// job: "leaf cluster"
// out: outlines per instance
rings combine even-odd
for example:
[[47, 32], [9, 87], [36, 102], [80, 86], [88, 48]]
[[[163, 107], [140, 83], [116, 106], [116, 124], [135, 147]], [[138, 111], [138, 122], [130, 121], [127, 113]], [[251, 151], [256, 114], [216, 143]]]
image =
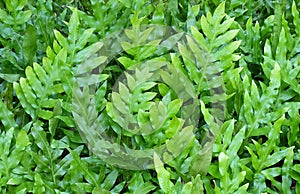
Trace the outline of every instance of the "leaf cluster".
[[[230, 0], [223, 2], [218, 0], [206, 1], [195, 0], [191, 1], [177, 0], [160, 1], [134, 0], [79, 1], [53, 0], [6, 0], [0, 3], [0, 193], [220, 193], [300, 193], [299, 111], [300, 105], [299, 72], [300, 34], [299, 1], [240, 1]], [[123, 40], [118, 44], [114, 41], [116, 37]], [[164, 24], [171, 28], [162, 28]], [[172, 34], [173, 30], [181, 33]]]

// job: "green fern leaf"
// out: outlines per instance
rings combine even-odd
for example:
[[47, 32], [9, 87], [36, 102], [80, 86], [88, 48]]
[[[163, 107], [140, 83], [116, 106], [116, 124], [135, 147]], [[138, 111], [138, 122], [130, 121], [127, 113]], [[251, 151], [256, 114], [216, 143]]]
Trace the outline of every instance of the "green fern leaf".
[[1, 99], [0, 102], [0, 120], [4, 126], [5, 129], [7, 130], [14, 127], [17, 127], [17, 125], [15, 121], [13, 113], [12, 113], [2, 101]]
[[164, 193], [171, 193], [173, 189], [174, 185], [173, 184], [170, 180], [170, 173], [164, 168], [163, 163], [160, 159], [156, 153], [154, 153], [154, 157], [155, 169], [156, 170], [158, 179], [160, 186]]

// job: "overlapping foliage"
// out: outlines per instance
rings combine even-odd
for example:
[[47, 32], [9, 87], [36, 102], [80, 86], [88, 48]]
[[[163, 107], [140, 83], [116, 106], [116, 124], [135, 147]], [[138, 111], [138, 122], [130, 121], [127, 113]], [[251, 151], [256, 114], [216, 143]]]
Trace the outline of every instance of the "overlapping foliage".
[[[209, 193], [300, 193], [299, 111], [300, 105], [299, 70], [300, 34], [299, 1], [282, 0], [277, 2], [271, 1], [196, 1], [170, 0], [166, 1], [128, 0], [39, 1], [23, 0], [6, 0], [0, 3], [0, 121], [0, 193]], [[169, 26], [181, 32], [163, 39], [153, 36], [154, 26]], [[115, 50], [107, 52], [106, 44], [112, 44], [106, 37], [124, 31], [125, 38]], [[103, 138], [104, 131], [116, 144]], [[151, 148], [157, 152], [140, 152]], [[100, 74], [91, 74], [91, 72], [102, 70]], [[119, 168], [130, 165], [129, 169]], [[139, 163], [130, 163], [136, 159]]]

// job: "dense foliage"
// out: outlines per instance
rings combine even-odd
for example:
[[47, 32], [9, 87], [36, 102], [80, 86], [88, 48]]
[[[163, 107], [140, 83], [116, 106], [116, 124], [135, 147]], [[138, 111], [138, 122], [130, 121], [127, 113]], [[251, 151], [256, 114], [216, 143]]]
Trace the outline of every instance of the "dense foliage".
[[191, 193], [300, 193], [300, 140], [299, 136], [300, 112], [300, 31], [299, 0], [260, 1], [246, 0], [209, 1], [193, 0], [151, 0], [5, 0], [0, 2], [0, 187], [1, 193]]

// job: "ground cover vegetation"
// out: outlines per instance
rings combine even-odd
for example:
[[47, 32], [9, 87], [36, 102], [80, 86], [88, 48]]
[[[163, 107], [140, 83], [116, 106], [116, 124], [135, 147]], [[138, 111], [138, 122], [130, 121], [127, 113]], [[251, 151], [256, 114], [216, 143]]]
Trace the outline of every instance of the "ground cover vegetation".
[[276, 1], [230, 0], [225, 1], [179, 0], [5, 0], [0, 3], [0, 193], [185, 193], [300, 193], [300, 140], [299, 135], [300, 81], [300, 0], [280, 0]]

